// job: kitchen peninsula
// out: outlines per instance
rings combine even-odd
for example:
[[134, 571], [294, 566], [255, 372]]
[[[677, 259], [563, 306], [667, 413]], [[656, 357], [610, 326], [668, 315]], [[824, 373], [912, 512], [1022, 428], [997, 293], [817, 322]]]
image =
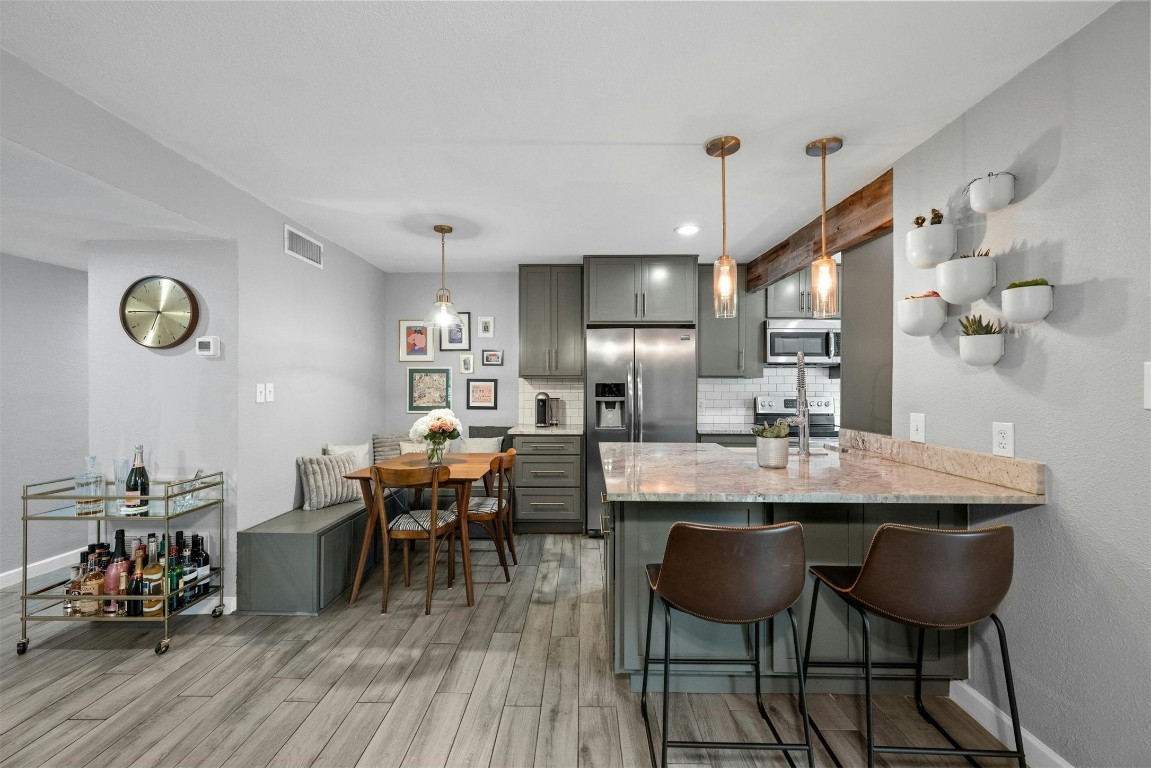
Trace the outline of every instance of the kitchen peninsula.
[[[677, 520], [746, 527], [795, 520], [803, 523], [808, 564], [859, 565], [875, 529], [885, 521], [948, 529], [967, 528], [968, 505], [1000, 505], [1028, 509], [1044, 504], [1044, 464], [907, 442], [845, 429], [840, 439], [849, 452], [791, 458], [786, 469], [761, 469], [753, 452], [706, 443], [605, 443], [601, 459], [605, 480], [605, 612], [616, 673], [631, 673], [635, 685], [641, 668], [648, 591], [643, 566], [661, 560], [668, 530]], [[750, 636], [744, 627], [720, 626], [677, 613], [673, 627], [673, 656], [719, 659], [750, 652]], [[844, 605], [823, 601], [813, 641], [812, 660], [853, 662], [861, 658], [857, 616]], [[967, 633], [960, 632], [929, 633], [925, 653], [926, 691], [945, 693], [949, 680], [967, 677]], [[751, 691], [752, 676], [732, 672], [731, 666], [687, 665], [672, 680], [673, 689], [684, 691]], [[778, 620], [763, 641], [767, 689], [788, 690], [795, 661]], [[903, 625], [873, 619], [874, 658], [878, 661], [905, 661], [914, 659], [914, 637]], [[813, 670], [810, 691], [857, 693], [862, 688], [860, 671], [845, 667]], [[911, 690], [906, 670], [886, 670], [877, 690]], [[805, 631], [811, 579], [804, 596], [793, 608]], [[656, 621], [652, 647], [662, 647], [662, 629]]]

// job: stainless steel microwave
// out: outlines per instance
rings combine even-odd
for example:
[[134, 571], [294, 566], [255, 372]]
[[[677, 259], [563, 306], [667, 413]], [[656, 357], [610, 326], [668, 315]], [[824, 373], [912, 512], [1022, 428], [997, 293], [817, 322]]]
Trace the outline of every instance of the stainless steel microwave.
[[766, 365], [794, 365], [798, 351], [804, 351], [806, 365], [823, 366], [840, 365], [841, 320], [785, 319], [767, 319], [765, 323], [765, 337]]

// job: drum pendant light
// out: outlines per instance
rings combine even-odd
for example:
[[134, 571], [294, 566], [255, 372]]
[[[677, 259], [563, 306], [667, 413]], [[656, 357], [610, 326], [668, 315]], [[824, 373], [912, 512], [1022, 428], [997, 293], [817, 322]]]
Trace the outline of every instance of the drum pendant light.
[[843, 145], [843, 139], [839, 137], [826, 137], [809, 143], [806, 147], [806, 155], [821, 157], [822, 171], [822, 193], [821, 218], [822, 240], [821, 255], [812, 263], [810, 279], [813, 317], [820, 318], [834, 317], [839, 314], [838, 302], [837, 263], [827, 255], [827, 243], [826, 226], [827, 206], [826, 155], [836, 153]]
[[714, 315], [717, 319], [735, 318], [737, 313], [738, 276], [736, 263], [727, 253], [726, 216], [726, 157], [738, 151], [740, 147], [740, 139], [734, 136], [721, 136], [709, 141], [705, 147], [708, 155], [714, 157], [718, 156], [721, 160], [722, 247], [721, 254], [714, 263], [713, 274], [713, 293]]
[[450, 291], [446, 289], [446, 252], [445, 236], [453, 231], [452, 227], [448, 225], [438, 224], [433, 227], [434, 232], [441, 234], [441, 289], [437, 292], [432, 309], [425, 318], [426, 323], [443, 329], [463, 325], [463, 320], [453, 307]]

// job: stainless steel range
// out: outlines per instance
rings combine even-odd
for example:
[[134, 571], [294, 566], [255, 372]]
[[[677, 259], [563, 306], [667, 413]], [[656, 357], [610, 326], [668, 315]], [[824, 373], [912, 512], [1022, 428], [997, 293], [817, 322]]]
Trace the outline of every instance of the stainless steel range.
[[[822, 439], [838, 437], [839, 431], [836, 416], [834, 399], [830, 397], [808, 397], [810, 425], [810, 437]], [[795, 415], [797, 411], [797, 401], [796, 397], [772, 396], [757, 396], [754, 402], [755, 424], [759, 425], [773, 423], [780, 418], [787, 418]], [[793, 424], [789, 432], [789, 437], [792, 444], [798, 443], [799, 427]]]

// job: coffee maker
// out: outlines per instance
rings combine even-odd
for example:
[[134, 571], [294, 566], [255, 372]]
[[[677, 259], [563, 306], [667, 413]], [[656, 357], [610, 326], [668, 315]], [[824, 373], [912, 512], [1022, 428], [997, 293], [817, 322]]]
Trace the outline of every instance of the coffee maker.
[[558, 425], [559, 398], [550, 397], [546, 392], [541, 392], [536, 395], [535, 400], [535, 426], [539, 427], [556, 426]]

